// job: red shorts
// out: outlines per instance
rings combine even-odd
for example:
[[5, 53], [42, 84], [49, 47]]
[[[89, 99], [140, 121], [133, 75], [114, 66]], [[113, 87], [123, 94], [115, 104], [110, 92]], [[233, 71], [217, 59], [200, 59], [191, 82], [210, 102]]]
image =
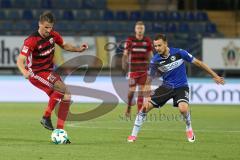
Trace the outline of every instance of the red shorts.
[[40, 72], [36, 74], [33, 76], [29, 77], [29, 81], [36, 87], [42, 90], [49, 96], [51, 95], [54, 90], [54, 88], [53, 87], [55, 82], [59, 80], [62, 81], [59, 75], [50, 71], [43, 71], [45, 72]]
[[129, 86], [141, 85], [145, 85], [147, 78], [147, 72], [130, 72], [129, 75]]

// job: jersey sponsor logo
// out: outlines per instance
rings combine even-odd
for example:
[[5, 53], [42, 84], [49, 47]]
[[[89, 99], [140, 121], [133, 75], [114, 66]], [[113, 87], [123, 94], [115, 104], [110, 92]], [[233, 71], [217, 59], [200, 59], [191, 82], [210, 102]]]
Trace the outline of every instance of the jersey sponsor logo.
[[29, 47], [25, 46], [23, 46], [22, 51], [23, 53], [27, 53], [29, 49]]
[[132, 51], [137, 52], [145, 52], [148, 51], [144, 48], [133, 48]]
[[49, 54], [53, 51], [54, 51], [55, 47], [54, 47], [52, 48], [51, 48], [48, 50], [44, 52], [39, 54], [41, 56], [45, 56]]
[[174, 69], [178, 67], [182, 64], [183, 64], [183, 60], [181, 59], [178, 60], [173, 62], [162, 66], [158, 67], [159, 70], [163, 72], [167, 72]]

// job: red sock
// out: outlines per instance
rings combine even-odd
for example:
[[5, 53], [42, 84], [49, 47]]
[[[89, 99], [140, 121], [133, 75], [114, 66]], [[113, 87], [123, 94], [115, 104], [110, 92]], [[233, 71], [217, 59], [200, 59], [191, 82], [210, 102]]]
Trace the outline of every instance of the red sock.
[[138, 113], [141, 109], [143, 104], [143, 96], [138, 96], [137, 103], [138, 109]]
[[71, 102], [69, 101], [65, 101], [63, 99], [60, 103], [58, 113], [57, 128], [58, 129], [62, 129], [64, 128], [64, 124], [67, 117], [70, 105]]
[[57, 92], [58, 91], [54, 91], [50, 96], [50, 97], [47, 108], [45, 110], [44, 117], [50, 117], [53, 110], [56, 105], [63, 97], [64, 96], [63, 93]]

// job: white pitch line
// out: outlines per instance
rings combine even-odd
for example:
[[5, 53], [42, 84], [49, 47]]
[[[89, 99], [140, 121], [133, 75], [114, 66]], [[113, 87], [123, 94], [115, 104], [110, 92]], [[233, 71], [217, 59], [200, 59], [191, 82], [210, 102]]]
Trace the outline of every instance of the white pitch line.
[[[114, 127], [103, 127], [89, 126], [85, 126], [80, 124], [76, 124], [72, 123], [73, 124], [65, 124], [69, 127], [80, 128], [97, 129], [101, 129], [114, 130], [131, 130], [131, 128]], [[228, 131], [224, 130], [195, 130], [196, 132], [200, 132], [217, 133], [240, 133], [240, 130], [226, 130]], [[184, 130], [178, 129], [158, 129], [160, 128], [152, 129], [147, 129], [143, 128], [140, 130], [153, 131], [157, 131], [170, 132], [174, 132], [178, 131], [181, 132]]]

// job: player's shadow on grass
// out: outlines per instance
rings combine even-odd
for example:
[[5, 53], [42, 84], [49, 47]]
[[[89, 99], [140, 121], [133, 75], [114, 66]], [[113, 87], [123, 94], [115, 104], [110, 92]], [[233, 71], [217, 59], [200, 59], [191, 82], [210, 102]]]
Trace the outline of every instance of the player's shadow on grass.
[[[121, 140], [123, 139], [118, 139], [114, 140], [108, 140], [110, 141], [102, 140], [95, 140], [91, 142], [81, 141], [74, 141], [69, 145], [74, 145], [79, 146], [77, 145], [84, 146], [92, 146], [90, 145], [95, 146], [95, 145], [108, 146], [115, 146], [121, 144]], [[123, 142], [128, 142], [124, 139], [125, 141]]]
[[161, 142], [162, 141], [163, 142], [168, 141], [169, 142], [174, 141], [175, 142], [180, 140], [173, 137], [160, 136], [156, 136], [154, 137], [141, 137], [141, 140], [144, 141], [156, 141], [154, 142], [158, 141]]

